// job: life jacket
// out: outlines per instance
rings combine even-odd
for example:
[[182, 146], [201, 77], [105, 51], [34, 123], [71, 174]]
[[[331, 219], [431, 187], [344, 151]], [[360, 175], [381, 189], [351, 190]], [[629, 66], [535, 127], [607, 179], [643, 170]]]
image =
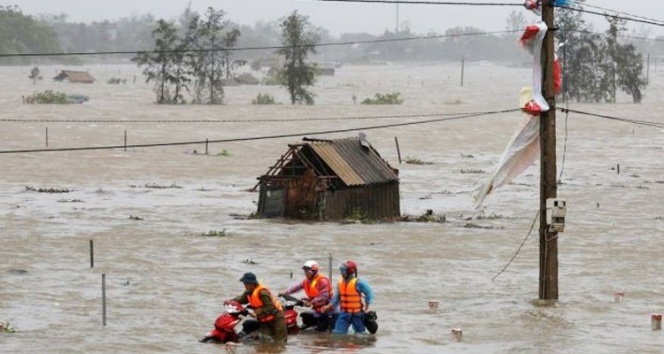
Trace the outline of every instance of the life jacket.
[[327, 304], [332, 297], [333, 293], [331, 288], [331, 284], [328, 278], [319, 273], [318, 272], [311, 281], [307, 278], [303, 279], [302, 286], [304, 291], [309, 299], [313, 299], [319, 296], [320, 292], [317, 287], [318, 280], [325, 278], [328, 282], [327, 288], [328, 286], [328, 301], [317, 306], [312, 309], [317, 311], [323, 306]]
[[260, 298], [260, 293], [262, 290], [266, 290], [270, 296], [274, 305], [276, 309], [274, 313], [268, 314], [263, 313], [256, 319], [262, 323], [270, 322], [274, 320], [276, 313], [284, 311], [281, 305], [271, 293], [268, 289], [261, 284], [259, 284], [254, 290], [250, 296], [248, 296], [249, 304], [254, 310], [262, 308], [264, 304], [263, 303]]
[[340, 307], [342, 312], [353, 313], [360, 313], [363, 307], [361, 294], [356, 289], [357, 278], [354, 278], [347, 283], [341, 278], [338, 284], [340, 299]]

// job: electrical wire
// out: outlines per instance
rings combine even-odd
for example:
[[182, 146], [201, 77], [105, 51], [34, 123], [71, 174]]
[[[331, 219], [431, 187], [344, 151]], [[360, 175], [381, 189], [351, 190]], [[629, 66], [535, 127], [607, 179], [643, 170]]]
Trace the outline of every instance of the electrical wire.
[[662, 23], [663, 21], [656, 19], [642, 16], [633, 14], [618, 10], [615, 10], [598, 6], [585, 3], [581, 3], [577, 2], [579, 6], [592, 8], [613, 12], [617, 14], [620, 14], [628, 16], [634, 18], [641, 19], [649, 21], [658, 22]]
[[516, 258], [519, 253], [528, 239], [533, 230], [538, 218], [540, 214], [540, 211], [538, 211], [531, 225], [530, 229], [520, 245], [512, 257], [508, 262], [503, 268], [503, 269], [496, 274], [491, 280], [493, 281], [505, 271], [512, 263]]
[[658, 26], [664, 26], [664, 22], [656, 20], [656, 21], [639, 19], [610, 14], [606, 13], [602, 13], [597, 11], [588, 10], [581, 8], [573, 7], [565, 5], [557, 5], [554, 7], [565, 9], [582, 13], [586, 13], [590, 14], [595, 15], [628, 21], [641, 23], [653, 25]]
[[400, 119], [432, 117], [482, 114], [485, 112], [459, 112], [455, 113], [440, 113], [418, 114], [396, 115], [358, 116], [343, 117], [295, 118], [271, 119], [249, 119], [243, 120], [239, 119], [217, 120], [212, 119], [210, 120], [203, 119], [191, 120], [135, 120], [89, 119], [24, 119], [12, 118], [0, 119], [0, 122], [23, 123], [100, 123], [122, 124], [143, 123], [239, 123], [259, 123], [282, 122], [319, 121], [350, 120], [392, 119]]
[[369, 130], [430, 123], [455, 120], [490, 115], [515, 112], [521, 109], [510, 109], [508, 110], [495, 111], [470, 114], [466, 114], [454, 117], [441, 118], [422, 121], [401, 123], [389, 124], [373, 126], [321, 131], [294, 133], [275, 135], [241, 138], [221, 139], [196, 141], [161, 143], [126, 145], [98, 146], [94, 147], [62, 148], [44, 149], [6, 150], [0, 150], [0, 154], [32, 153], [45, 152], [82, 151], [93, 150], [103, 150], [133, 148], [141, 148], [171, 146], [194, 145], [200, 144], [219, 143], [262, 140], [301, 136], [312, 135], [317, 135], [348, 132], [362, 130]]
[[639, 120], [624, 118], [617, 117], [581, 111], [565, 108], [559, 108], [560, 111], [564, 113], [570, 112], [582, 115], [585, 115], [600, 118], [618, 121], [640, 125], [651, 126], [655, 127], [664, 128], [664, 123], [649, 121]]
[[459, 2], [437, 1], [420, 1], [416, 0], [410, 1], [382, 0], [313, 0], [311, 1], [328, 2], [334, 2], [357, 3], [377, 3], [381, 4], [414, 5], [426, 5], [467, 6], [518, 6], [522, 7], [524, 3], [509, 3], [487, 2], [478, 3], [476, 2]]
[[463, 37], [490, 35], [522, 32], [519, 30], [504, 30], [506, 31], [475, 32], [455, 34], [432, 35], [381, 39], [333, 42], [299, 46], [272, 46], [250, 47], [223, 47], [215, 49], [196, 49], [174, 50], [147, 50], [87, 52], [70, 52], [66, 53], [62, 52], [42, 53], [22, 53], [0, 54], [0, 58], [25, 57], [62, 56], [85, 56], [108, 55], [125, 55], [143, 53], [151, 53], [155, 54], [166, 53], [201, 53], [217, 51], [244, 51], [267, 50], [275, 50], [289, 48], [320, 47], [347, 46], [359, 44], [370, 44], [409, 41], [425, 39], [433, 39]]

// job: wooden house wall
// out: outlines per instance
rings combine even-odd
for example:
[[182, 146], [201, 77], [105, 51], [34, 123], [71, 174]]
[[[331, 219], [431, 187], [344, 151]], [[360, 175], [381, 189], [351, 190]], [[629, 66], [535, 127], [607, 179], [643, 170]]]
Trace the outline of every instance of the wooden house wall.
[[325, 197], [323, 215], [325, 220], [338, 220], [343, 219], [352, 214], [355, 209], [370, 219], [379, 219], [396, 217], [400, 217], [400, 205], [399, 186], [398, 182], [392, 182], [390, 183], [376, 184], [333, 191], [329, 190], [325, 192]]

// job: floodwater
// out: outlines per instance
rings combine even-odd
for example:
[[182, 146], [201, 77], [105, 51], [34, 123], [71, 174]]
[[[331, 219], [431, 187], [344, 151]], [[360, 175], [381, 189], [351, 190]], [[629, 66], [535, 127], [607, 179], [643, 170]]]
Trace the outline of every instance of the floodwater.
[[[61, 67], [41, 66], [45, 79], [35, 85], [27, 78], [31, 67], [0, 67], [0, 151], [48, 149], [124, 145], [125, 131], [128, 145], [234, 139], [295, 134], [289, 137], [209, 144], [207, 156], [203, 144], [100, 150], [0, 154], [0, 321], [9, 321], [18, 332], [0, 335], [0, 353], [254, 353], [271, 349], [249, 345], [233, 347], [198, 343], [220, 313], [222, 300], [242, 293], [241, 274], [252, 270], [275, 292], [303, 276], [299, 266], [308, 259], [317, 259], [328, 274], [330, 255], [334, 268], [347, 258], [358, 262], [360, 275], [373, 286], [380, 329], [375, 337], [361, 338], [306, 335], [289, 338], [286, 353], [661, 353], [664, 349], [664, 332], [651, 330], [651, 313], [664, 311], [664, 202], [664, 128], [558, 112], [558, 172], [562, 172], [558, 193], [568, 204], [566, 231], [559, 235], [559, 301], [549, 306], [538, 302], [539, 253], [537, 224], [529, 235], [539, 204], [539, 164], [488, 197], [480, 214], [472, 214], [472, 186], [487, 177], [522, 118], [517, 112], [376, 129], [369, 127], [450, 117], [460, 113], [497, 111], [516, 108], [519, 90], [531, 81], [529, 68], [467, 62], [461, 88], [459, 63], [342, 67], [334, 77], [322, 77], [315, 89], [316, 106], [289, 106], [285, 91], [278, 87], [228, 87], [226, 106], [157, 106], [150, 86], [132, 77], [140, 72], [133, 66], [85, 66], [98, 81], [91, 85], [54, 83], [50, 80]], [[353, 136], [362, 131], [385, 159], [400, 170], [402, 214], [420, 215], [429, 210], [447, 217], [444, 223], [344, 224], [245, 219], [256, 209], [257, 193], [248, 191], [288, 148], [303, 137], [338, 138]], [[569, 108], [604, 115], [664, 123], [664, 70], [653, 70], [643, 104], [635, 105], [622, 94], [616, 104], [571, 104]], [[91, 96], [83, 105], [22, 105], [21, 96], [48, 89]], [[401, 92], [405, 102], [399, 106], [364, 106], [358, 102], [377, 93]], [[257, 106], [249, 103], [259, 93], [271, 93], [281, 105]], [[102, 275], [106, 281], [107, 324], [102, 323]], [[399, 164], [395, 136], [403, 159], [415, 158], [431, 164]], [[126, 86], [105, 84], [111, 76], [128, 79]], [[358, 131], [322, 135], [315, 132], [352, 128]], [[450, 334], [454, 327], [464, 331], [461, 343]], [[428, 310], [429, 299], [441, 302], [438, 311]], [[225, 237], [201, 236], [211, 231], [225, 231]], [[66, 193], [39, 193], [38, 188], [70, 191]], [[505, 272], [493, 279], [525, 243]], [[94, 241], [94, 268], [90, 258], [90, 241]], [[424, 117], [370, 118], [377, 116], [419, 116]]]

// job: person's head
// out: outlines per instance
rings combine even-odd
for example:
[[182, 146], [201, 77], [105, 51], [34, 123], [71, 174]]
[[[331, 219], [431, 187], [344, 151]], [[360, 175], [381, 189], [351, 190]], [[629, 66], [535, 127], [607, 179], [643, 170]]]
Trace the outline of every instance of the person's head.
[[246, 272], [240, 280], [244, 285], [246, 290], [250, 290], [255, 288], [259, 283], [255, 274], [251, 272]]
[[346, 279], [350, 278], [354, 276], [357, 276], [357, 265], [352, 261], [349, 260], [341, 264], [339, 268], [341, 276]]
[[318, 272], [319, 268], [319, 266], [317, 262], [313, 260], [308, 260], [310, 261], [307, 261], [303, 264], [302, 269], [304, 271], [305, 275], [308, 279], [310, 279], [315, 276]]

